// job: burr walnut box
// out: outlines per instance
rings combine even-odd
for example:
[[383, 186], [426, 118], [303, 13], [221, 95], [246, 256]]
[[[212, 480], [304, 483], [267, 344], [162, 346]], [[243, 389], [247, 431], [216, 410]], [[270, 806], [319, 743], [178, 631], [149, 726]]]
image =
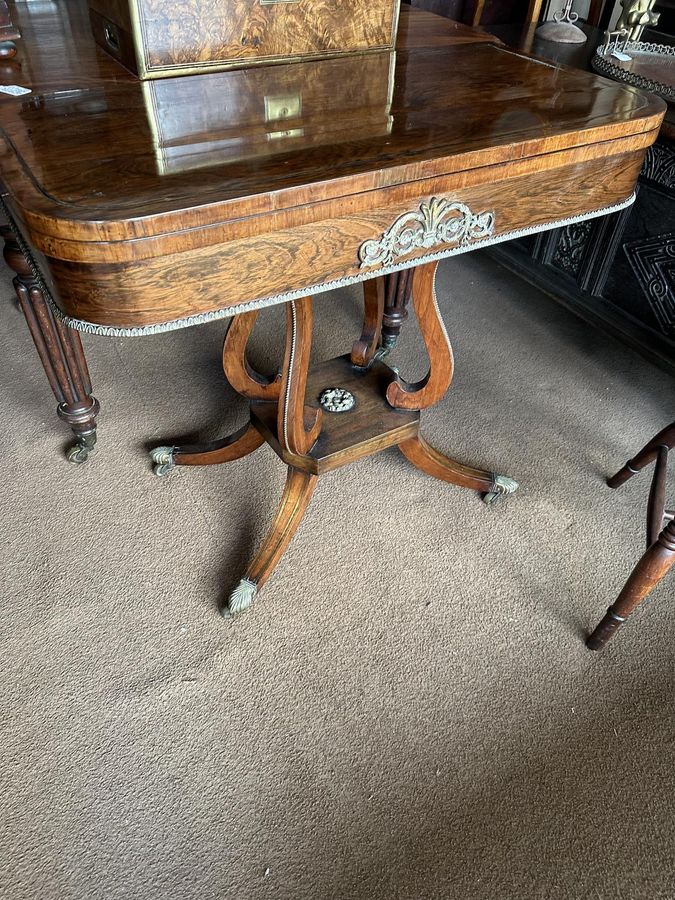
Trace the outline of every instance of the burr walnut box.
[[400, 0], [88, 0], [94, 38], [101, 46], [142, 79], [150, 79], [277, 62], [335, 56], [351, 53], [394, 48]]

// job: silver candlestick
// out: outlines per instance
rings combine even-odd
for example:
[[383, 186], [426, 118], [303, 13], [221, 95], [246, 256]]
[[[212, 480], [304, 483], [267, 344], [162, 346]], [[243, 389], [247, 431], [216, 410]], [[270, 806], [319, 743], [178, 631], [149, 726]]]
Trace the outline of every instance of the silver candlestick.
[[584, 43], [587, 39], [586, 34], [575, 24], [578, 19], [578, 14], [572, 11], [573, 0], [566, 0], [563, 10], [558, 13], [554, 13], [553, 20], [545, 23], [536, 30], [536, 36], [545, 40], [567, 43]]

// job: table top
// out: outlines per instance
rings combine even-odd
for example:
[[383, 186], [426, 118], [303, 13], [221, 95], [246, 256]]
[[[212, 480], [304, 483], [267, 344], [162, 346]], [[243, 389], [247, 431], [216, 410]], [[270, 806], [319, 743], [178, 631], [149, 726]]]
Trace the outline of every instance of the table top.
[[0, 95], [0, 174], [6, 186], [5, 204], [35, 271], [42, 270], [42, 291], [52, 297], [54, 311], [75, 327], [105, 333], [141, 334], [159, 328], [180, 327], [361, 281], [478, 247], [629, 205], [646, 149], [655, 139], [666, 106], [661, 100], [594, 74], [559, 67], [507, 48], [491, 36], [417, 9], [403, 8], [396, 50], [142, 82], [94, 44], [84, 0], [58, 4], [17, 3], [14, 13], [22, 34], [16, 63], [0, 67], [0, 81], [30, 88], [25, 96]]
[[18, 3], [15, 12], [22, 33], [16, 67], [3, 66], [1, 81], [31, 87], [31, 95], [0, 98], [0, 133], [4, 141], [0, 167], [13, 199], [32, 232], [80, 241], [124, 240], [210, 224], [387, 186], [648, 132], [658, 126], [664, 107], [660, 100], [592, 74], [558, 68], [505, 48], [490, 36], [418, 10], [403, 9], [396, 51], [141, 83], [93, 43], [83, 2], [49, 6]]
[[[581, 44], [559, 43], [542, 39], [537, 36], [537, 26], [525, 26], [518, 24], [490, 26], [490, 32], [506, 44], [528, 53], [554, 62], [558, 64], [592, 71], [597, 47], [605, 41], [605, 32], [595, 27], [582, 23], [578, 23], [587, 37], [587, 41]], [[650, 29], [645, 29], [641, 40], [647, 43], [655, 43], [666, 48], [675, 47], [675, 37]], [[672, 102], [668, 102], [668, 107], [661, 129], [661, 137], [666, 137], [671, 140], [675, 139], [675, 108]]]

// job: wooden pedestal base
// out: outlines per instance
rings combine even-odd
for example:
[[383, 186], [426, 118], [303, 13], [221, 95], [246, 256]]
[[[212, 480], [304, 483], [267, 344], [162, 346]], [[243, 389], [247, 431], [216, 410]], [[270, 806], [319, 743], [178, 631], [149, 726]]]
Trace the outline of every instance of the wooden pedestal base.
[[364, 327], [350, 353], [309, 369], [312, 322], [312, 299], [288, 302], [285, 359], [280, 376], [266, 377], [252, 370], [246, 358], [246, 346], [258, 313], [243, 313], [232, 322], [223, 349], [223, 368], [232, 387], [250, 400], [250, 422], [230, 438], [200, 446], [160, 447], [151, 452], [156, 474], [166, 475], [174, 465], [203, 465], [232, 461], [251, 453], [266, 440], [288, 467], [287, 480], [277, 515], [258, 553], [227, 601], [226, 616], [234, 616], [248, 607], [273, 570], [299, 526], [320, 475], [391, 446], [398, 446], [405, 457], [424, 473], [450, 483], [484, 492], [488, 503], [518, 487], [513, 479], [464, 465], [446, 457], [428, 445], [419, 433], [420, 410], [437, 403], [451, 383], [453, 368], [452, 350], [438, 310], [434, 288], [436, 262], [418, 267], [411, 276], [413, 303], [430, 360], [429, 372], [419, 383], [405, 383], [395, 370], [381, 361], [382, 327], [385, 305], [383, 278], [364, 283]]
[[395, 372], [383, 362], [375, 361], [367, 368], [353, 367], [349, 354], [323, 363], [310, 371], [306, 387], [306, 398], [309, 404], [319, 406], [319, 399], [326, 390], [336, 387], [349, 392], [354, 398], [354, 408], [341, 412], [322, 412], [320, 434], [303, 457], [288, 452], [278, 431], [278, 407], [276, 403], [252, 401], [251, 406], [251, 423], [285, 463], [317, 476], [417, 436], [421, 412], [417, 410], [400, 410], [392, 408], [386, 401], [386, 390], [396, 377]]

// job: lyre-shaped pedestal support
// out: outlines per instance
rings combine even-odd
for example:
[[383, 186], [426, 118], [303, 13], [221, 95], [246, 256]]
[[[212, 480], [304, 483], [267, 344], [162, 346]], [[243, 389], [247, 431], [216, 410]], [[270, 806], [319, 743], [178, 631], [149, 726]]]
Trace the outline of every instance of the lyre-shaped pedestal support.
[[306, 407], [305, 400], [311, 348], [313, 318], [312, 297], [307, 297], [297, 301], [290, 301], [286, 306], [286, 318], [287, 324], [285, 354], [277, 419], [277, 434], [284, 449], [291, 455], [303, 457], [318, 438], [321, 429], [322, 411], [315, 407]]
[[412, 297], [414, 309], [429, 358], [429, 369], [424, 378], [416, 383], [407, 383], [398, 378], [389, 385], [386, 395], [389, 403], [395, 408], [414, 409], [425, 409], [439, 402], [448, 390], [452, 380], [454, 369], [454, 361], [450, 341], [438, 307], [435, 289], [435, 281], [438, 263], [434, 262], [419, 267], [414, 271], [412, 285]]
[[284, 359], [280, 375], [269, 377], [256, 372], [247, 361], [246, 348], [257, 313], [240, 314], [231, 325], [224, 346], [223, 367], [230, 384], [250, 402], [251, 421], [233, 436], [202, 446], [156, 448], [152, 455], [158, 474], [164, 474], [175, 465], [211, 464], [239, 459], [267, 441], [288, 467], [286, 485], [273, 523], [255, 557], [229, 598], [225, 613], [231, 617], [248, 608], [278, 562], [298, 528], [313, 493], [319, 475], [391, 446], [398, 446], [407, 459], [425, 473], [453, 484], [486, 492], [491, 498], [517, 489], [516, 481], [458, 463], [430, 447], [419, 434], [420, 411], [439, 402], [452, 381], [453, 359], [450, 343], [439, 312], [435, 291], [436, 262], [419, 267], [405, 281], [407, 292], [412, 284], [413, 305], [429, 358], [429, 373], [418, 383], [406, 383], [395, 370], [381, 362], [385, 311], [385, 289], [382, 277], [364, 283], [364, 319], [361, 337], [354, 343], [350, 354], [309, 369], [313, 314], [311, 297], [288, 302], [286, 309], [286, 338]]
[[383, 278], [375, 278], [364, 283], [364, 319], [361, 337], [353, 344], [351, 355], [351, 361], [354, 366], [364, 368], [370, 366], [376, 355], [382, 338], [382, 327], [385, 304], [385, 287]]
[[[386, 394], [388, 402], [395, 408], [423, 410], [438, 403], [450, 387], [454, 371], [454, 361], [451, 344], [437, 302], [435, 284], [438, 262], [433, 262], [416, 268], [412, 274], [412, 295], [413, 305], [429, 359], [429, 368], [425, 377], [415, 383], [407, 383], [399, 377], [388, 386]], [[401, 442], [399, 448], [406, 458], [419, 469], [429, 475], [452, 484], [477, 490], [484, 493], [486, 503], [493, 503], [502, 495], [514, 492], [518, 486], [516, 481], [506, 476], [467, 466], [440, 453], [432, 447], [419, 435]]]

